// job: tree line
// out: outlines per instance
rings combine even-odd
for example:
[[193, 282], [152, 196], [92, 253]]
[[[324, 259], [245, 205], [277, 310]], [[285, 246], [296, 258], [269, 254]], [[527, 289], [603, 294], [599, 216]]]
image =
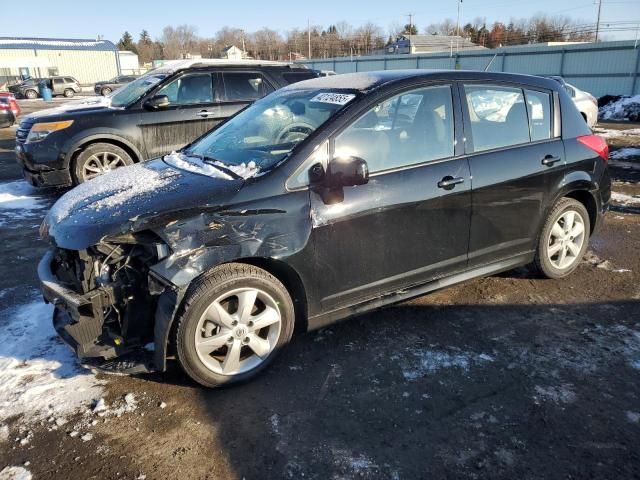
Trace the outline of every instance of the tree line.
[[[137, 41], [126, 31], [118, 43], [119, 48], [137, 53], [142, 64], [157, 59], [175, 59], [184, 58], [188, 55], [198, 54], [205, 58], [219, 58], [226, 47], [233, 45], [245, 51], [252, 58], [268, 60], [287, 60], [307, 57], [318, 58], [369, 55], [396, 41], [400, 36], [419, 33], [421, 29], [415, 24], [390, 24], [386, 30], [370, 21], [356, 28], [345, 21], [327, 26], [311, 25], [306, 28], [295, 28], [284, 33], [268, 28], [247, 32], [240, 28], [225, 26], [212, 37], [200, 37], [193, 25], [168, 26], [164, 28], [160, 37], [154, 40], [146, 30], [142, 30]], [[489, 25], [483, 17], [459, 26], [451, 18], [439, 23], [427, 25], [421, 32], [426, 35], [460, 35], [479, 45], [490, 48], [531, 43], [562, 41], [592, 41], [595, 33], [594, 25], [580, 23], [568, 17], [539, 14], [527, 19], [513, 19], [506, 23], [496, 21]]]

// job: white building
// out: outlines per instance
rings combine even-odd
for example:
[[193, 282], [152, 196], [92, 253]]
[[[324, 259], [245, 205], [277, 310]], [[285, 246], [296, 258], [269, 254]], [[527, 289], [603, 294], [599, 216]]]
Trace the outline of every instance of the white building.
[[0, 85], [20, 78], [20, 76], [45, 77], [57, 75], [68, 75], [74, 77], [82, 84], [91, 84], [97, 81], [109, 79], [120, 74], [120, 59], [117, 48], [112, 42], [105, 40], [32, 38], [0, 37]]
[[136, 53], [129, 51], [118, 51], [120, 65], [121, 75], [139, 75], [145, 72], [147, 70], [140, 67], [138, 55]]
[[247, 53], [242, 50], [234, 45], [232, 45], [225, 48], [222, 52], [221, 58], [232, 60], [240, 60], [248, 58]]

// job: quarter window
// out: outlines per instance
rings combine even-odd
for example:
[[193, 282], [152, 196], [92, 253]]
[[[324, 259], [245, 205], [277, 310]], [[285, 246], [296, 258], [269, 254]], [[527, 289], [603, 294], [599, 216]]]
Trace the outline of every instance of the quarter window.
[[531, 90], [525, 90], [525, 96], [527, 104], [527, 109], [529, 118], [531, 141], [543, 140], [551, 138], [551, 98], [550, 94], [543, 92]]
[[473, 86], [465, 85], [464, 89], [469, 113], [469, 117], [473, 142], [473, 148], [475, 152], [526, 143], [530, 141], [529, 125], [526, 107], [522, 90], [518, 88], [489, 86]]
[[214, 89], [211, 73], [197, 73], [184, 75], [163, 87], [155, 95], [166, 95], [169, 99], [170, 103], [176, 105], [185, 105], [209, 103], [214, 103]]
[[252, 72], [223, 72], [222, 76], [225, 89], [225, 101], [254, 101], [261, 98], [274, 91], [274, 90], [268, 83], [261, 74]]
[[454, 152], [454, 126], [451, 88], [447, 86], [439, 86], [419, 89], [397, 95], [378, 104], [357, 120], [335, 139], [335, 156], [357, 156], [367, 161], [371, 173], [453, 156]]

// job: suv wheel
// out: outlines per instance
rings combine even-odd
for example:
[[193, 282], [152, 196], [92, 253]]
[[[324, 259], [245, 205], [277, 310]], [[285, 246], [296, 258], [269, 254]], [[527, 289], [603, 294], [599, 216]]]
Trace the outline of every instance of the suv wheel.
[[120, 167], [133, 164], [133, 160], [129, 154], [123, 149], [115, 145], [107, 143], [97, 143], [91, 145], [79, 154], [75, 160], [74, 179], [76, 184], [82, 183], [86, 181]]
[[69, 98], [73, 97], [75, 93], [73, 89], [65, 89], [63, 95], [64, 93], [64, 97]]
[[112, 92], [111, 88], [107, 87], [105, 87], [101, 89], [101, 95], [104, 96], [105, 96], [111, 93]]
[[577, 268], [588, 246], [590, 227], [590, 221], [588, 213], [583, 204], [571, 198], [562, 198], [556, 203], [548, 217], [540, 237], [535, 259], [536, 266], [546, 277], [555, 279], [567, 276]]
[[38, 98], [38, 94], [35, 90], [29, 89], [24, 94], [27, 99], [34, 99]]
[[292, 335], [294, 323], [294, 308], [291, 298], [283, 284], [266, 271], [251, 265], [233, 263], [220, 266], [194, 284], [185, 298], [183, 310], [177, 319], [176, 338], [177, 357], [182, 369], [194, 380], [207, 388], [247, 380], [266, 368], [283, 346], [288, 343]]

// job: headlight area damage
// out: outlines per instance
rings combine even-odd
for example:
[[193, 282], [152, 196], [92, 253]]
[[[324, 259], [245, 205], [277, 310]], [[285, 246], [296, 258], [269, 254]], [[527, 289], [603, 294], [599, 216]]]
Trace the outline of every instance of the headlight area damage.
[[41, 260], [38, 271], [40, 277], [44, 298], [55, 306], [54, 327], [81, 359], [98, 358], [107, 360], [122, 357], [122, 361], [105, 363], [104, 368], [123, 370], [129, 373], [151, 370], [151, 359], [141, 355], [143, 346], [154, 341], [154, 324], [159, 295], [165, 291], [166, 286], [149, 272], [149, 267], [168, 255], [170, 249], [152, 233], [143, 233], [124, 239], [134, 243], [118, 243], [104, 242], [80, 251], [57, 248], [48, 252]]

